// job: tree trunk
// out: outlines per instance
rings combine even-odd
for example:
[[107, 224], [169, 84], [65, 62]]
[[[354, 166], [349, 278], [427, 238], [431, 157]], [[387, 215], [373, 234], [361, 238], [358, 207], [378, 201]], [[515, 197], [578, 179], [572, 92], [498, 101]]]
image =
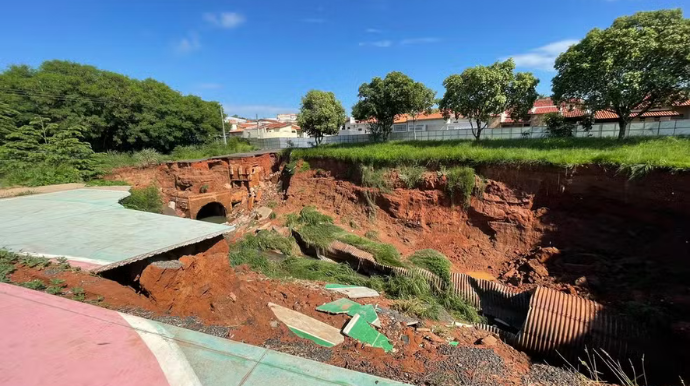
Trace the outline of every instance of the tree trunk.
[[481, 121], [479, 120], [477, 120], [477, 129], [475, 137], [477, 141], [479, 141], [481, 137], [481, 133], [483, 129], [481, 126]]
[[619, 134], [618, 139], [623, 139], [627, 137], [628, 133], [628, 123], [626, 119], [624, 118], [619, 118], [618, 122], [619, 124]]

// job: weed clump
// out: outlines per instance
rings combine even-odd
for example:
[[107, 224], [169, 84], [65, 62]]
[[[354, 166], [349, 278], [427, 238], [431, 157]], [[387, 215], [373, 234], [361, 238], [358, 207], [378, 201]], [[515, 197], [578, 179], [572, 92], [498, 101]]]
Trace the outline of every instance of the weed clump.
[[446, 191], [450, 196], [453, 203], [456, 199], [456, 194], [458, 194], [461, 199], [464, 206], [468, 206], [475, 186], [475, 177], [474, 170], [469, 167], [455, 167], [441, 172], [446, 178]]
[[[297, 158], [293, 158], [285, 167], [286, 172], [291, 176], [298, 172], [306, 172], [306, 171], [310, 170], [310, 164], [306, 161], [302, 159]], [[298, 165], [299, 163], [299, 167], [298, 169]]]
[[418, 187], [423, 180], [423, 175], [426, 170], [424, 167], [418, 166], [408, 166], [399, 168], [398, 176], [400, 180], [405, 186], [406, 188], [411, 189]]
[[449, 284], [451, 283], [451, 264], [445, 255], [433, 249], [423, 249], [415, 252], [409, 259], [414, 265], [427, 270], [436, 275], [443, 280], [444, 283]]
[[163, 208], [163, 200], [158, 188], [154, 185], [149, 185], [148, 187], [142, 188], [132, 188], [130, 191], [130, 196], [123, 198], [119, 203], [126, 208], [136, 210], [155, 213], [161, 213]]
[[377, 189], [384, 192], [389, 192], [392, 186], [388, 176], [390, 169], [377, 169], [372, 166], [361, 165], [360, 169], [361, 181], [361, 186]]
[[47, 288], [46, 287], [45, 284], [40, 280], [36, 279], [27, 282], [21, 283], [19, 284], [22, 286], [29, 289], [41, 291]]

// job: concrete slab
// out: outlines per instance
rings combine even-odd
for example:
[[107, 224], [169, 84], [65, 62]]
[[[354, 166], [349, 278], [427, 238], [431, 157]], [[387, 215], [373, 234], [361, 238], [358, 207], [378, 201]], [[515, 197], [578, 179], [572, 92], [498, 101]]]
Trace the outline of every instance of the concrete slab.
[[283, 385], [325, 385], [393, 386], [404, 384], [253, 346], [248, 345], [74, 301], [12, 285], [0, 283], [0, 345], [3, 359], [0, 363], [0, 385], [42, 386], [48, 384], [56, 386], [107, 385], [155, 386], [160, 385], [183, 386], [231, 386], [236, 385], [261, 386], [278, 382]]
[[119, 200], [129, 195], [128, 191], [99, 189], [79, 189], [68, 191], [10, 198], [0, 200], [0, 247], [16, 252], [52, 258], [63, 256], [72, 261], [90, 264], [95, 272], [99, 272], [136, 261], [183, 246], [193, 244], [234, 230], [234, 227], [126, 209], [119, 204]]
[[374, 297], [378, 297], [381, 295], [376, 291], [367, 287], [350, 285], [332, 284], [326, 284], [325, 289], [329, 290], [342, 293], [353, 299], [366, 298]]
[[279, 320], [287, 325], [291, 331], [302, 338], [309, 339], [320, 345], [327, 347], [331, 347], [340, 344], [344, 341], [344, 337], [340, 334], [340, 330], [334, 327], [315, 319], [295, 311], [286, 308], [273, 303], [268, 303], [268, 305]]

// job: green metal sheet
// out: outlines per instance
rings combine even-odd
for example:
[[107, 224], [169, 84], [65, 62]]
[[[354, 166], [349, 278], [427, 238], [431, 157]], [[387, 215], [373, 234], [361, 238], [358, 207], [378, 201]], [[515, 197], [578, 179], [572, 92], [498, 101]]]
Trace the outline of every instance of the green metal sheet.
[[344, 334], [350, 337], [373, 347], [382, 348], [386, 352], [393, 350], [393, 346], [385, 335], [381, 334], [373, 328], [357, 313], [350, 321], [343, 330]]

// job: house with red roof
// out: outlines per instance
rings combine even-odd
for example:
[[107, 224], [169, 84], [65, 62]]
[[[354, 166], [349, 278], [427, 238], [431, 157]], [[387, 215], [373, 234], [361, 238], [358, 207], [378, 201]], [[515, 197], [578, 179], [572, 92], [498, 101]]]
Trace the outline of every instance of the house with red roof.
[[[541, 98], [536, 100], [532, 108], [529, 113], [530, 119], [516, 121], [510, 118], [510, 113], [507, 111], [499, 115], [491, 122], [490, 127], [494, 128], [501, 127], [509, 127], [544, 126], [544, 115], [551, 113], [556, 113], [561, 115], [574, 121], [579, 121], [590, 112], [583, 109], [581, 104], [574, 102], [557, 104], [550, 98]], [[651, 109], [641, 114], [633, 112], [633, 123], [638, 122], [667, 121], [677, 119], [690, 119], [690, 99], [688, 101], [674, 105], [655, 109]], [[600, 123], [617, 122], [619, 116], [612, 112], [605, 110], [594, 112], [595, 123]]]
[[270, 119], [263, 119], [256, 121], [245, 121], [247, 122], [237, 124], [236, 129], [229, 132], [229, 135], [234, 136], [240, 136], [244, 138], [297, 138], [306, 137], [299, 126], [291, 122], [282, 122]]

